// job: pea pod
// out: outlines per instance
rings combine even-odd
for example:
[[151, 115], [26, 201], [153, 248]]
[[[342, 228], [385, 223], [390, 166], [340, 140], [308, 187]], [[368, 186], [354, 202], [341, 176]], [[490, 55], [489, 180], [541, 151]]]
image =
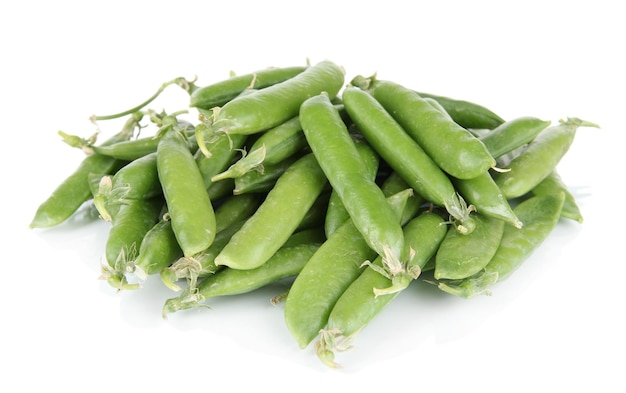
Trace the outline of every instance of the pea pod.
[[172, 223], [172, 228], [185, 257], [191, 256], [209, 247], [214, 240], [216, 229], [215, 214], [200, 171], [191, 151], [187, 140], [180, 132], [176, 125], [176, 119], [172, 119], [159, 143], [157, 151], [157, 170]]
[[323, 190], [327, 181], [313, 154], [308, 154], [297, 161], [284, 172], [253, 215], [234, 236], [215, 259], [216, 265], [226, 266], [237, 269], [253, 269], [265, 263], [291, 235], [295, 230]]
[[233, 191], [234, 195], [239, 195], [249, 193], [265, 193], [272, 189], [278, 179], [288, 168], [300, 158], [300, 156], [293, 156], [273, 165], [265, 165], [262, 169], [250, 171], [234, 179], [234, 187]]
[[294, 67], [274, 68], [269, 68], [246, 74], [240, 75], [234, 75], [227, 79], [223, 80], [195, 89], [190, 96], [190, 106], [205, 109], [209, 109], [225, 104], [239, 95], [243, 90], [251, 88], [260, 89], [282, 82], [295, 76], [306, 70], [306, 66], [292, 66]]
[[[45, 201], [40, 204], [29, 226], [31, 228], [47, 228], [56, 226], [65, 221], [77, 211], [82, 204], [91, 199], [93, 195], [90, 187], [89, 176], [94, 173], [104, 175], [113, 173], [123, 166], [124, 162], [110, 157], [98, 154], [93, 154], [84, 158], [76, 170], [57, 186]], [[143, 116], [142, 114], [135, 114], [129, 118], [120, 132], [101, 144], [104, 146], [127, 140], [132, 136], [135, 128]]]
[[[327, 211], [325, 217], [325, 228], [326, 236], [329, 236], [350, 217], [337, 192], [334, 189], [331, 193]], [[356, 146], [359, 153], [363, 159], [365, 166], [369, 172], [371, 179], [375, 180], [378, 172], [379, 160], [378, 156], [366, 142], [357, 142]]]
[[558, 194], [562, 192], [565, 194], [565, 198], [561, 213], [561, 216], [581, 223], [583, 222], [583, 216], [574, 196], [570, 191], [567, 185], [565, 184], [557, 170], [556, 169], [551, 173], [535, 187], [531, 191], [532, 195]]
[[473, 226], [469, 211], [458, 211], [452, 207], [461, 206], [457, 200], [458, 196], [450, 179], [421, 147], [403, 128], [393, 117], [372, 95], [357, 87], [348, 86], [344, 91], [342, 96], [346, 110], [350, 115], [365, 138], [375, 150], [391, 167], [402, 178], [419, 194], [429, 201], [437, 205], [446, 207], [457, 223], [456, 228], [463, 233], [470, 233]]
[[210, 121], [210, 128], [214, 133], [241, 134], [254, 134], [274, 127], [298, 115], [301, 104], [310, 97], [325, 92], [331, 97], [335, 96], [341, 88], [344, 82], [344, 70], [330, 61], [323, 61], [308, 67], [305, 71], [285, 81], [260, 90], [255, 93], [237, 97], [221, 107], [214, 109], [214, 114]]
[[368, 266], [364, 270], [341, 295], [334, 305], [328, 317], [328, 323], [320, 333], [320, 339], [315, 345], [315, 350], [319, 358], [328, 366], [337, 367], [334, 360], [335, 352], [348, 349], [358, 333], [376, 317], [401, 292], [408, 287], [411, 281], [419, 276], [421, 269], [436, 252], [446, 233], [446, 227], [443, 220], [438, 214], [426, 211], [413, 219], [404, 227], [406, 253], [411, 255], [406, 264], [395, 266], [384, 266], [381, 256]]
[[106, 280], [111, 286], [117, 289], [137, 289], [139, 284], [130, 284], [125, 276], [129, 273], [133, 273], [135, 268], [135, 260], [144, 237], [158, 221], [163, 202], [162, 198], [153, 198], [148, 200], [130, 200], [122, 205], [113, 219], [105, 247], [105, 254], [106, 264], [102, 264], [100, 279]]
[[137, 257], [134, 262], [135, 268], [134, 273], [141, 279], [145, 280], [148, 276], [159, 273], [173, 263], [182, 256], [182, 252], [171, 226], [171, 222], [167, 213], [164, 218], [157, 222], [146, 234], [143, 239], [138, 251]]
[[537, 135], [548, 127], [552, 122], [540, 119], [534, 117], [526, 116], [516, 118], [505, 122], [483, 136], [479, 138], [484, 144], [493, 157], [497, 159], [503, 155], [512, 151], [532, 141]]
[[452, 181], [458, 191], [470, 204], [474, 206], [477, 212], [484, 215], [500, 219], [519, 229], [524, 223], [515, 215], [508, 200], [504, 195], [489, 172], [485, 172], [480, 175], [470, 179], [452, 179]]
[[321, 94], [304, 101], [300, 110], [300, 119], [307, 142], [333, 189], [337, 192], [349, 215], [370, 246], [380, 255], [385, 255], [392, 258], [399, 258], [403, 247], [402, 229], [389, 206], [385, 201], [385, 197], [380, 188], [365, 170], [365, 165], [343, 121], [327, 95]]
[[475, 177], [493, 167], [497, 164], [482, 142], [466, 129], [460, 126], [423, 99], [415, 92], [399, 84], [390, 81], [372, 80], [368, 89], [374, 97], [419, 144], [438, 166], [451, 176], [464, 179]]
[[479, 294], [489, 294], [491, 286], [508, 278], [544, 241], [557, 225], [560, 217], [565, 195], [561, 193], [535, 196], [525, 200], [514, 208], [515, 213], [525, 222], [524, 228], [518, 229], [506, 225], [499, 247], [493, 257], [481, 272], [461, 280], [441, 280], [437, 285], [442, 291], [464, 298], [469, 298]]
[[319, 247], [319, 243], [307, 243], [282, 247], [264, 264], [254, 269], [244, 270], [225, 268], [217, 273], [206, 278], [199, 283], [196, 291], [192, 292], [185, 291], [180, 296], [166, 300], [162, 313], [164, 318], [169, 314], [177, 311], [204, 306], [203, 302], [210, 298], [221, 296], [230, 296], [250, 292], [272, 283], [297, 275], [313, 254]]
[[529, 192], [551, 173], [569, 149], [574, 139], [577, 129], [582, 126], [597, 127], [595, 124], [575, 118], [569, 118], [554, 126], [548, 127], [533, 139], [519, 156], [515, 157], [508, 165], [507, 171], [498, 173], [495, 177], [496, 183], [500, 188], [504, 196], [509, 199], [522, 196]]
[[421, 97], [430, 98], [438, 102], [457, 124], [467, 129], [494, 129], [505, 122], [502, 118], [491, 110], [481, 105], [470, 101], [453, 98], [422, 92], [417, 92]]
[[452, 229], [449, 230], [445, 238], [441, 244], [436, 254], [434, 275], [436, 279], [461, 279], [472, 275], [483, 269], [489, 262], [497, 249], [503, 234], [505, 221], [476, 213], [475, 217], [476, 223], [476, 228], [471, 234], [463, 235]]
[[[326, 323], [328, 315], [334, 304], [344, 290], [361, 272], [360, 265], [365, 261], [373, 258], [377, 255], [368, 244], [352, 220], [347, 220], [330, 235], [320, 248], [311, 258], [293, 282], [286, 297], [284, 313], [285, 323], [291, 334], [301, 348], [306, 347], [317, 335], [319, 331]], [[412, 193], [410, 187], [387, 198], [386, 202], [391, 209], [395, 218], [399, 221], [406, 204]]]

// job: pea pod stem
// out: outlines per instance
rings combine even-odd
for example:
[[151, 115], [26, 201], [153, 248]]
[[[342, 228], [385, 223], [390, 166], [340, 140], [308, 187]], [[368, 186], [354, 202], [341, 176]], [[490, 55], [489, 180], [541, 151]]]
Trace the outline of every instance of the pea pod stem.
[[162, 84], [153, 95], [143, 102], [136, 106], [130, 109], [117, 113], [109, 115], [92, 115], [89, 119], [93, 122], [104, 120], [109, 120], [118, 118], [126, 116], [135, 112], [139, 111], [146, 106], [155, 100], [168, 86], [173, 85], [177, 85], [189, 93], [195, 89], [195, 84], [194, 86], [195, 79], [191, 81], [188, 80], [183, 77], [178, 77]]

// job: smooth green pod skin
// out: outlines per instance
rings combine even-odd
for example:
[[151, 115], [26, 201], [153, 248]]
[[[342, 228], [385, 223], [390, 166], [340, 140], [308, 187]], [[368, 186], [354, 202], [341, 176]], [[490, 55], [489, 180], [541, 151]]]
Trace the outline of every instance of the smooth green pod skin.
[[215, 260], [215, 264], [230, 267], [236, 269], [252, 269], [260, 266], [268, 260], [285, 242], [291, 236], [322, 192], [327, 183], [326, 177], [312, 154], [308, 154], [297, 161], [284, 172], [253, 215], [248, 219], [244, 225], [232, 238]]
[[[112, 157], [120, 160], [131, 161], [138, 159], [146, 155], [156, 152], [160, 138], [160, 136], [151, 136], [141, 138], [121, 141], [113, 144], [109, 144], [101, 146], [89, 146], [95, 153]], [[184, 132], [187, 137], [190, 144], [190, 149], [195, 152], [196, 144], [193, 127], [189, 125]]]
[[136, 274], [143, 277], [159, 273], [163, 269], [175, 262], [183, 253], [178, 243], [171, 226], [171, 221], [166, 219], [162, 219], [155, 224], [145, 235], [140, 246], [138, 254], [135, 260]]
[[495, 166], [496, 162], [487, 150], [483, 143], [466, 129], [450, 119], [449, 114], [444, 114], [422, 98], [415, 92], [403, 86], [390, 81], [374, 80], [368, 89], [374, 97], [396, 120], [423, 149], [443, 171], [457, 178], [473, 178]]
[[[322, 337], [316, 346], [316, 352], [323, 362], [332, 367], [337, 366], [334, 362], [334, 351], [341, 349], [332, 347], [332, 343], [325, 342], [329, 335], [345, 337], [349, 341], [354, 340], [355, 336], [378, 315], [416, 278], [407, 272], [413, 268], [419, 274], [420, 269], [432, 258], [446, 235], [447, 228], [442, 217], [435, 213], [426, 211], [408, 222], [404, 227], [405, 241], [408, 250], [412, 249], [415, 253], [406, 267], [406, 274], [399, 275], [394, 279], [387, 277], [370, 266], [366, 267], [361, 274], [346, 289], [335, 303], [328, 317], [328, 322], [322, 333]], [[388, 288], [394, 288], [390, 293], [378, 294], [377, 290], [384, 290]], [[382, 268], [381, 258], [379, 256], [373, 264]]]
[[270, 191], [283, 173], [294, 163], [301, 157], [299, 156], [292, 156], [274, 165], [265, 165], [262, 170], [255, 170], [248, 172], [241, 176], [234, 179], [234, 184], [233, 195], [240, 195], [248, 193], [266, 193]]
[[135, 261], [144, 237], [158, 221], [163, 204], [162, 198], [155, 198], [147, 200], [130, 200], [121, 206], [113, 218], [105, 246], [105, 254], [106, 264], [101, 265], [101, 274], [100, 279], [105, 280], [114, 288], [119, 290], [126, 289], [137, 289], [140, 285], [128, 283], [126, 275], [135, 271]]
[[[329, 236], [350, 217], [337, 192], [333, 190], [331, 193], [327, 211], [325, 217], [325, 226], [326, 236]], [[369, 173], [371, 179], [375, 180], [378, 171], [379, 163], [379, 157], [367, 143], [357, 142], [356, 147], [364, 161], [365, 167]]]
[[207, 190], [207, 195], [208, 193], [210, 201], [219, 201], [225, 198], [232, 196], [235, 185], [233, 179], [225, 179], [210, 185]]
[[439, 103], [456, 123], [467, 129], [494, 129], [504, 123], [504, 119], [489, 109], [481, 105], [469, 101], [456, 99], [422, 92], [417, 92], [421, 97], [433, 99]]
[[509, 202], [505, 197], [489, 172], [484, 173], [472, 179], [452, 179], [453, 184], [466, 201], [474, 205], [478, 213], [500, 219], [520, 229], [523, 224], [515, 214]]
[[583, 223], [583, 216], [574, 196], [570, 191], [567, 185], [565, 184], [557, 170], [555, 170], [530, 191], [531, 193], [536, 196], [540, 195], [564, 193], [565, 197], [564, 203], [561, 212], [561, 217], [573, 220], [579, 223]]
[[344, 85], [344, 70], [331, 61], [323, 61], [309, 67], [303, 72], [285, 81], [260, 90], [252, 94], [237, 97], [215, 111], [215, 115], [212, 120], [211, 128], [216, 133], [239, 134], [252, 134], [267, 130], [297, 116], [301, 105], [306, 99], [324, 92], [332, 99]]
[[[284, 317], [287, 328], [300, 347], [304, 348], [315, 338], [326, 323], [328, 315], [337, 299], [350, 284], [362, 272], [361, 265], [364, 261], [372, 259], [376, 256], [376, 252], [369, 246], [352, 220], [348, 220], [331, 234], [298, 275], [292, 284], [285, 302]], [[407, 201], [411, 197], [410, 187], [387, 198], [387, 203], [391, 208], [397, 220], [401, 217]]]
[[[381, 186], [381, 189], [386, 197], [388, 197], [396, 193], [411, 187], [396, 173], [392, 172], [384, 181]], [[403, 215], [401, 221], [401, 225], [404, 225], [419, 212], [426, 201], [421, 195], [415, 193], [407, 200], [407, 204], [403, 212]]]
[[132, 161], [116, 172], [112, 179], [112, 186], [113, 190], [118, 189], [122, 189], [127, 190], [123, 194], [124, 199], [146, 199], [162, 195], [162, 191], [161, 184], [158, 177], [156, 151]]
[[370, 246], [380, 255], [390, 254], [398, 258], [402, 252], [403, 244], [402, 228], [396, 219], [379, 186], [369, 176], [355, 144], [338, 112], [327, 95], [321, 94], [305, 101], [300, 110], [300, 121], [310, 147], [319, 164], [333, 188], [338, 194], [351, 218]]
[[534, 117], [526, 116], [513, 119], [505, 122], [483, 136], [479, 138], [493, 157], [497, 159], [503, 155], [508, 153], [530, 142], [541, 132], [550, 126], [551, 122]]
[[325, 220], [325, 215], [328, 208], [330, 197], [330, 191], [327, 191], [331, 187], [326, 187], [322, 193], [316, 200], [304, 217], [298, 226], [296, 231], [308, 230], [316, 228], [323, 228]]
[[157, 150], [157, 167], [159, 176], [172, 224], [172, 228], [183, 251], [184, 256], [191, 256], [208, 248], [214, 240], [216, 229], [215, 215], [212, 204], [204, 184], [202, 175], [190, 149], [187, 140], [176, 128], [172, 128], [162, 137]]
[[448, 234], [441, 244], [436, 254], [434, 275], [435, 279], [462, 279], [475, 274], [482, 270], [490, 261], [497, 249], [504, 232], [505, 221], [476, 213], [476, 227], [474, 231], [467, 235], [460, 234], [452, 228], [448, 230]]
[[445, 206], [456, 193], [454, 187], [449, 178], [420, 146], [385, 109], [372, 95], [356, 87], [347, 87], [342, 94], [345, 108], [365, 138], [379, 155], [419, 194], [436, 205]]
[[216, 274], [207, 278], [200, 283], [199, 288], [200, 293], [207, 298], [211, 297], [246, 293], [283, 279], [297, 275], [319, 247], [319, 243], [312, 244], [303, 244], [283, 247], [276, 252], [266, 263], [259, 267], [251, 270], [224, 269]]
[[569, 119], [560, 123], [560, 124], [548, 127], [533, 139], [522, 152], [509, 163], [507, 172], [498, 172], [494, 177], [504, 196], [508, 199], [520, 197], [529, 192], [551, 173], [569, 149], [574, 140], [577, 129], [581, 126], [596, 126], [578, 119]]
[[275, 165], [296, 154], [304, 149], [307, 145], [298, 116], [296, 116], [273, 128], [262, 133], [260, 137], [251, 145], [250, 150], [251, 152], [264, 146], [265, 150], [265, 156], [263, 160], [263, 165]]
[[166, 300], [162, 313], [164, 317], [168, 314], [178, 311], [202, 306], [206, 299], [222, 296], [229, 296], [248, 293], [265, 286], [297, 275], [320, 246], [320, 243], [306, 243], [282, 247], [265, 263], [257, 268], [246, 270], [241, 270], [229, 268], [224, 268], [216, 273], [205, 278], [198, 284], [192, 297], [189, 293], [184, 292], [178, 297]]
[[[81, 205], [93, 197], [90, 185], [90, 174], [111, 175], [123, 166], [125, 162], [111, 157], [95, 153], [84, 158], [74, 172], [65, 178], [39, 206], [28, 228], [47, 228], [54, 227], [64, 222], [78, 210]], [[129, 139], [138, 120], [135, 115], [127, 121], [122, 131], [103, 142], [102, 146], [121, 142]]]
[[523, 201], [514, 208], [516, 215], [526, 223], [520, 230], [510, 226], [506, 226], [499, 246], [491, 261], [485, 266], [484, 270], [473, 276], [460, 280], [442, 280], [438, 283], [438, 287], [445, 292], [464, 298], [469, 298], [479, 294], [489, 294], [491, 286], [508, 278], [539, 247], [552, 232], [560, 218], [565, 195], [562, 193], [534, 196]]
[[234, 135], [229, 137], [228, 135], [216, 135], [211, 141], [205, 142], [206, 150], [210, 153], [207, 157], [201, 150], [197, 150], [194, 157], [203, 179], [204, 184], [207, 189], [211, 187], [214, 183], [211, 179], [230, 165], [232, 161], [238, 153], [238, 149], [242, 149], [248, 137], [244, 135]]
[[204, 86], [195, 89], [190, 96], [190, 106], [195, 108], [208, 109], [225, 104], [236, 97], [243, 91], [250, 88], [257, 89], [261, 89], [282, 82], [295, 76], [305, 71], [306, 66], [292, 66], [294, 67], [274, 68], [269, 68], [246, 74], [234, 76], [224, 80]]
[[234, 195], [229, 197], [218, 205], [215, 209], [216, 225], [216, 232], [218, 233], [233, 224], [248, 218], [255, 212], [261, 202], [261, 196], [254, 194], [245, 194], [241, 195]]

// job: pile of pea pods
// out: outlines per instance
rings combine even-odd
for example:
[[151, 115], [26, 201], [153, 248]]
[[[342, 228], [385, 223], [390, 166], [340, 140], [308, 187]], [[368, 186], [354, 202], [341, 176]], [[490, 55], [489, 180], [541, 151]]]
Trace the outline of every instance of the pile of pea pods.
[[[359, 75], [348, 81], [344, 69], [330, 60], [303, 66], [264, 69], [201, 86], [180, 77], [166, 83], [144, 103], [119, 114], [92, 117], [95, 122], [125, 117], [123, 129], [103, 142], [59, 132], [65, 143], [86, 153], [84, 160], [39, 207], [30, 228], [47, 228], [60, 225], [85, 205], [98, 211], [97, 217], [110, 225], [100, 274], [115, 290], [138, 290], [146, 279], [159, 280], [174, 294], [163, 304], [163, 315], [206, 305], [210, 298], [247, 293], [276, 282], [287, 283], [288, 290], [269, 300], [283, 305], [285, 323], [299, 348], [312, 347], [322, 363], [335, 368], [335, 353], [349, 349], [360, 331], [400, 293], [419, 278], [446, 293], [465, 298], [490, 293], [491, 287], [509, 276], [541, 245], [562, 218], [582, 222], [581, 210], [556, 169], [573, 142], [578, 127], [598, 127], [579, 118], [568, 118], [555, 123], [529, 116], [506, 120], [480, 104], [422, 92], [389, 80]], [[173, 112], [148, 110], [147, 106], [169, 85], [178, 85], [189, 93], [189, 107]], [[154, 135], [139, 136], [138, 129], [154, 126]], [[183, 119], [190, 110], [198, 113], [197, 122]]]

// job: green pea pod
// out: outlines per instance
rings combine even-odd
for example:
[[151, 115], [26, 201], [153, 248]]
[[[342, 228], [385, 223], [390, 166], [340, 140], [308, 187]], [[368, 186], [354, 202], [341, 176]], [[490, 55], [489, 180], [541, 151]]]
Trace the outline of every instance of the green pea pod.
[[237, 222], [241, 221], [250, 217], [261, 203], [261, 199], [260, 195], [254, 194], [245, 194], [243, 195], [234, 195], [229, 197], [221, 203], [215, 208], [216, 226], [216, 232], [219, 232]]
[[297, 153], [303, 150], [306, 146], [306, 140], [302, 132], [302, 128], [300, 124], [299, 117], [295, 116], [279, 125], [262, 133], [258, 139], [254, 141], [250, 148], [251, 152], [264, 147], [263, 165], [274, 165], [279, 163]]
[[366, 267], [362, 273], [346, 289], [337, 300], [328, 316], [328, 323], [321, 333], [320, 341], [316, 342], [315, 349], [318, 356], [327, 366], [336, 367], [334, 360], [335, 352], [348, 349], [358, 333], [367, 325], [402, 291], [407, 288], [411, 281], [418, 277], [422, 268], [435, 253], [446, 234], [446, 227], [442, 218], [437, 214], [426, 211], [410, 221], [404, 228], [406, 253], [411, 255], [406, 264], [395, 266], [385, 266], [380, 257]]
[[172, 228], [185, 256], [190, 256], [200, 252], [210, 246], [214, 239], [216, 231], [215, 214], [200, 171], [191, 151], [187, 140], [176, 127], [174, 118], [172, 127], [167, 130], [159, 143], [157, 151], [157, 168], [164, 195], [172, 223]]
[[442, 171], [438, 165], [373, 96], [360, 88], [348, 86], [344, 91], [342, 96], [346, 110], [354, 121], [361, 132], [372, 147], [388, 164], [401, 177], [419, 194], [429, 201], [437, 205], [445, 207], [458, 223], [456, 228], [463, 232], [468, 233], [473, 226], [465, 221], [472, 221], [468, 211], [457, 212], [453, 207], [458, 207], [457, 194], [454, 187], [447, 174]]
[[338, 93], [344, 82], [344, 70], [330, 61], [323, 61], [309, 67], [303, 72], [285, 81], [260, 90], [252, 94], [237, 97], [221, 107], [214, 109], [214, 115], [211, 120], [211, 128], [214, 133], [241, 134], [252, 134], [267, 130], [280, 124], [298, 115], [301, 104], [308, 98], [324, 92], [332, 98]]
[[419, 144], [438, 166], [447, 173], [457, 178], [473, 178], [495, 166], [496, 162], [487, 150], [483, 143], [466, 129], [451, 120], [449, 116], [441, 112], [426, 101], [415, 92], [399, 84], [389, 81], [373, 80], [368, 89], [374, 97]]
[[228, 167], [237, 154], [239, 150], [244, 146], [247, 136], [243, 135], [234, 135], [230, 137], [227, 135], [217, 135], [209, 141], [203, 141], [205, 148], [197, 150], [194, 156], [198, 167], [202, 176], [205, 187], [208, 189], [214, 184], [213, 177]]
[[570, 191], [567, 185], [565, 184], [557, 170], [555, 170], [530, 191], [534, 195], [557, 194], [563, 192], [565, 195], [565, 199], [561, 213], [561, 216], [581, 223], [583, 222], [583, 216], [574, 196]]
[[[381, 189], [386, 197], [388, 197], [396, 193], [411, 187], [396, 173], [392, 172], [384, 181], [381, 186]], [[406, 208], [405, 207], [401, 221], [401, 225], [403, 226], [418, 213], [426, 201], [421, 195], [414, 193], [412, 197], [408, 199]]]
[[520, 229], [523, 224], [515, 214], [512, 209], [509, 202], [495, 182], [489, 171], [484, 173], [474, 178], [468, 179], [452, 179], [453, 183], [461, 195], [476, 208], [477, 213], [500, 219]]
[[266, 165], [258, 170], [250, 171], [245, 174], [234, 179], [234, 184], [233, 195], [239, 195], [247, 193], [266, 193], [271, 190], [280, 176], [295, 162], [301, 157], [299, 156], [293, 156], [273, 165]]
[[190, 106], [203, 109], [209, 109], [223, 105], [236, 97], [245, 89], [261, 89], [282, 82], [295, 76], [306, 70], [306, 66], [293, 66], [295, 67], [275, 68], [268, 68], [247, 74], [232, 76], [230, 78], [223, 80], [195, 89], [190, 96]]
[[503, 235], [505, 225], [503, 220], [479, 214], [475, 216], [476, 224], [476, 228], [471, 234], [465, 235], [460, 234], [451, 228], [441, 244], [436, 254], [434, 275], [436, 279], [461, 279], [475, 274], [482, 270], [489, 262], [496, 251]]
[[[327, 211], [325, 218], [325, 226], [326, 236], [329, 236], [350, 217], [337, 192], [334, 189], [331, 193]], [[378, 156], [367, 143], [361, 141], [356, 143], [357, 150], [363, 159], [365, 166], [369, 172], [370, 178], [374, 181], [378, 172], [379, 162], [379, 158]]]
[[[284, 316], [286, 325], [300, 347], [304, 348], [316, 337], [319, 331], [326, 323], [328, 315], [334, 304], [344, 290], [361, 272], [360, 266], [365, 261], [375, 257], [376, 253], [368, 244], [352, 220], [348, 220], [334, 231], [311, 258], [296, 278], [291, 286], [285, 302]], [[412, 194], [412, 189], [408, 188], [387, 198], [385, 203], [390, 207], [395, 218], [399, 221], [408, 200]]]
[[508, 199], [520, 197], [529, 192], [551, 173], [569, 149], [574, 140], [577, 129], [582, 126], [597, 127], [595, 124], [575, 118], [571, 118], [556, 125], [547, 128], [531, 141], [523, 152], [509, 163], [507, 171], [497, 173], [494, 177], [504, 196]]
[[514, 208], [515, 213], [526, 224], [520, 230], [510, 226], [505, 227], [499, 246], [491, 260], [482, 271], [470, 277], [459, 280], [440, 280], [437, 286], [445, 292], [464, 298], [469, 298], [479, 294], [490, 294], [489, 290], [491, 286], [508, 278], [545, 240], [552, 232], [559, 220], [565, 197], [564, 193], [534, 196], [523, 201]]
[[135, 270], [135, 260], [144, 237], [158, 221], [163, 204], [163, 200], [159, 197], [147, 200], [130, 200], [120, 207], [113, 219], [105, 247], [105, 254], [106, 264], [101, 265], [101, 279], [105, 280], [113, 287], [117, 289], [137, 289], [139, 284], [129, 284], [125, 276]]
[[264, 264], [254, 269], [244, 270], [225, 268], [201, 281], [198, 286], [196, 291], [192, 292], [184, 291], [179, 297], [167, 299], [164, 305], [162, 313], [164, 318], [171, 313], [186, 309], [194, 308], [203, 306], [203, 302], [208, 299], [220, 296], [231, 296], [250, 292], [265, 286], [290, 277], [296, 276], [319, 247], [319, 243], [308, 243], [282, 247]]
[[456, 123], [467, 129], [494, 129], [505, 122], [502, 118], [491, 110], [483, 106], [473, 102], [446, 97], [423, 92], [417, 92], [422, 97], [432, 99], [439, 103]]
[[321, 94], [305, 100], [300, 110], [300, 119], [305, 136], [314, 155], [332, 187], [338, 194], [350, 217], [370, 245], [378, 254], [399, 259], [403, 246], [402, 228], [394, 216], [380, 188], [369, 175], [354, 142], [338, 112], [327, 95]]
[[[100, 174], [105, 175], [115, 173], [125, 162], [113, 158], [95, 153], [85, 157], [75, 171], [71, 174], [60, 184], [55, 189], [47, 199], [40, 204], [29, 226], [31, 228], [47, 228], [56, 226], [65, 221], [77, 211], [81, 205], [93, 197], [90, 185], [90, 174]], [[128, 119], [121, 131], [104, 142], [102, 146], [113, 144], [131, 138], [134, 130], [143, 115], [135, 114]]]
[[265, 263], [282, 245], [296, 229], [308, 211], [322, 192], [327, 183], [326, 177], [312, 154], [307, 154], [294, 163], [282, 174], [253, 215], [249, 218], [241, 229], [234, 235], [215, 260], [216, 265], [226, 266], [237, 269], [253, 269]]
[[331, 192], [325, 189], [322, 193], [307, 212], [300, 223], [296, 229], [298, 231], [313, 229], [322, 227], [323, 229], [325, 223], [326, 213], [328, 209]]
[[505, 122], [483, 136], [479, 138], [485, 145], [493, 157], [497, 159], [503, 155], [508, 153], [530, 142], [541, 132], [549, 126], [551, 122], [532, 117], [527, 116], [513, 119]]
[[159, 273], [165, 268], [169, 266], [182, 256], [182, 252], [171, 226], [171, 221], [166, 218], [156, 223], [145, 235], [140, 246], [137, 257], [134, 262], [135, 266], [135, 274], [141, 279], [145, 280], [148, 276]]

